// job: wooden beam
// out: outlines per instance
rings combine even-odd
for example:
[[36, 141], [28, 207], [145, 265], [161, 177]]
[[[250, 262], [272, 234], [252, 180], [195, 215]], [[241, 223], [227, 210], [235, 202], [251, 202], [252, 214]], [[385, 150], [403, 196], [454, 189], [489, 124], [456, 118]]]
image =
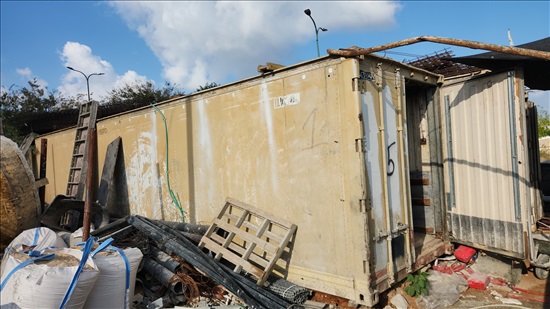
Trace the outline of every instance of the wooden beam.
[[331, 49], [327, 50], [328, 54], [347, 57], [359, 56], [394, 48], [413, 44], [421, 42], [430, 42], [465, 47], [475, 49], [480, 49], [504, 53], [550, 60], [550, 52], [514, 47], [500, 45], [487, 43], [457, 39], [432, 36], [420, 36], [369, 48], [363, 48], [353, 47], [346, 49], [341, 49], [337, 50]]

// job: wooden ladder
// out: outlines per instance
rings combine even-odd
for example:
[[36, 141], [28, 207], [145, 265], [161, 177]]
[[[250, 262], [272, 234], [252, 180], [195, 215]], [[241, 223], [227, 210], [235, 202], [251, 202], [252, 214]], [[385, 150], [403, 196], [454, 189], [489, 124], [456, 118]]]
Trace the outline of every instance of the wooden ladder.
[[88, 145], [87, 141], [89, 129], [95, 127], [98, 105], [97, 101], [90, 101], [81, 105], [80, 105], [74, 145], [70, 168], [66, 195], [74, 198], [78, 200], [82, 200], [84, 191], [87, 169], [87, 159]]

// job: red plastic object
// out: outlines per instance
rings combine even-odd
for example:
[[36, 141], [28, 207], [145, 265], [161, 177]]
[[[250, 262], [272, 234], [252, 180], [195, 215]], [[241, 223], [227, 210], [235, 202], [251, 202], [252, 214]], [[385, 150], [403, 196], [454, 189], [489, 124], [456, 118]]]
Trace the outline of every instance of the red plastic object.
[[503, 286], [507, 286], [509, 284], [507, 280], [500, 278], [492, 277], [491, 279], [491, 283], [495, 285]]
[[452, 274], [453, 272], [452, 268], [447, 265], [446, 263], [443, 263], [439, 265], [435, 265], [434, 264], [433, 269], [439, 272], [448, 274]]
[[488, 285], [490, 282], [490, 277], [487, 276], [479, 273], [475, 273], [469, 277], [467, 281], [468, 281], [469, 287], [472, 288], [480, 290], [485, 290]]
[[451, 270], [452, 268], [453, 272], [459, 272], [467, 267], [466, 266], [466, 265], [462, 263], [458, 262], [456, 262], [451, 265]]
[[454, 256], [460, 261], [466, 263], [468, 263], [476, 253], [476, 250], [470, 247], [469, 247], [461, 245], [454, 251]]

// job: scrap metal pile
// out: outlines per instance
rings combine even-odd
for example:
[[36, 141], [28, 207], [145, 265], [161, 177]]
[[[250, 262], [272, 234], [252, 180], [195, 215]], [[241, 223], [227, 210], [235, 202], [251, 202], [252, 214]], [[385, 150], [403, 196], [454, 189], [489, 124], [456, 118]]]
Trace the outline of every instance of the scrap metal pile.
[[[110, 255], [114, 252], [126, 252], [132, 265], [131, 270], [127, 266], [127, 283], [128, 291], [119, 293], [127, 308], [168, 308], [176, 306], [214, 306], [238, 308], [266, 308], [271, 309], [295, 307], [305, 303], [311, 292], [304, 288], [269, 273], [265, 273], [265, 281], [258, 285], [260, 278], [246, 271], [235, 271], [235, 265], [222, 258], [215, 258], [216, 253], [200, 246], [209, 231], [226, 240], [232, 233], [210, 226], [154, 220], [139, 216], [126, 216], [91, 232], [91, 236], [86, 243], [79, 242], [81, 229], [72, 233], [43, 227], [27, 230], [11, 243], [4, 258], [8, 263], [4, 262], [2, 272], [2, 287], [13, 292], [9, 298], [2, 296], [2, 304], [18, 305], [22, 291], [17, 285], [29, 279], [21, 274], [34, 262], [38, 267], [44, 267], [39, 260], [63, 255], [60, 250], [69, 251], [74, 257], [75, 266], [80, 261], [85, 267], [81, 274], [75, 275], [76, 283], [72, 283], [75, 287], [85, 283], [87, 293], [71, 296], [65, 295], [65, 289], [70, 290], [69, 282], [58, 283], [61, 287], [57, 295], [70, 305], [79, 304], [75, 307], [94, 308], [85, 302], [98, 290], [113, 290], [117, 288], [101, 283], [102, 287], [97, 286], [101, 280], [94, 279], [104, 272], [111, 272], [117, 269], [102, 269], [98, 256]], [[40, 291], [40, 285], [28, 282], [33, 288], [33, 292], [46, 295], [48, 291]], [[139, 259], [132, 259], [136, 254], [130, 250], [137, 250]], [[58, 300], [50, 300], [52, 305]], [[234, 234], [231, 239], [236, 239]], [[47, 275], [41, 280], [46, 280]]]

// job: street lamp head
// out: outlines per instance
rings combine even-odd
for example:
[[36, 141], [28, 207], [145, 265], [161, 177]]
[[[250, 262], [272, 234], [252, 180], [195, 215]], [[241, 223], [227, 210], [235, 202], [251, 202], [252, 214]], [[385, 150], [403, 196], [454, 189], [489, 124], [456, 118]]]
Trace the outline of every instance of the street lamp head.
[[304, 12], [307, 16], [311, 16], [311, 12], [310, 9], [306, 9], [305, 11], [304, 9]]
[[88, 75], [87, 75], [83, 72], [75, 69], [71, 67], [67, 66], [66, 68], [70, 70], [75, 71], [80, 73], [85, 77], [87, 86], [88, 96], [88, 101], [91, 101], [89, 85], [89, 78], [94, 75], [103, 75], [106, 73], [92, 73]]
[[328, 31], [328, 29], [320, 27], [319, 26], [319, 30], [320, 30], [324, 32]]

